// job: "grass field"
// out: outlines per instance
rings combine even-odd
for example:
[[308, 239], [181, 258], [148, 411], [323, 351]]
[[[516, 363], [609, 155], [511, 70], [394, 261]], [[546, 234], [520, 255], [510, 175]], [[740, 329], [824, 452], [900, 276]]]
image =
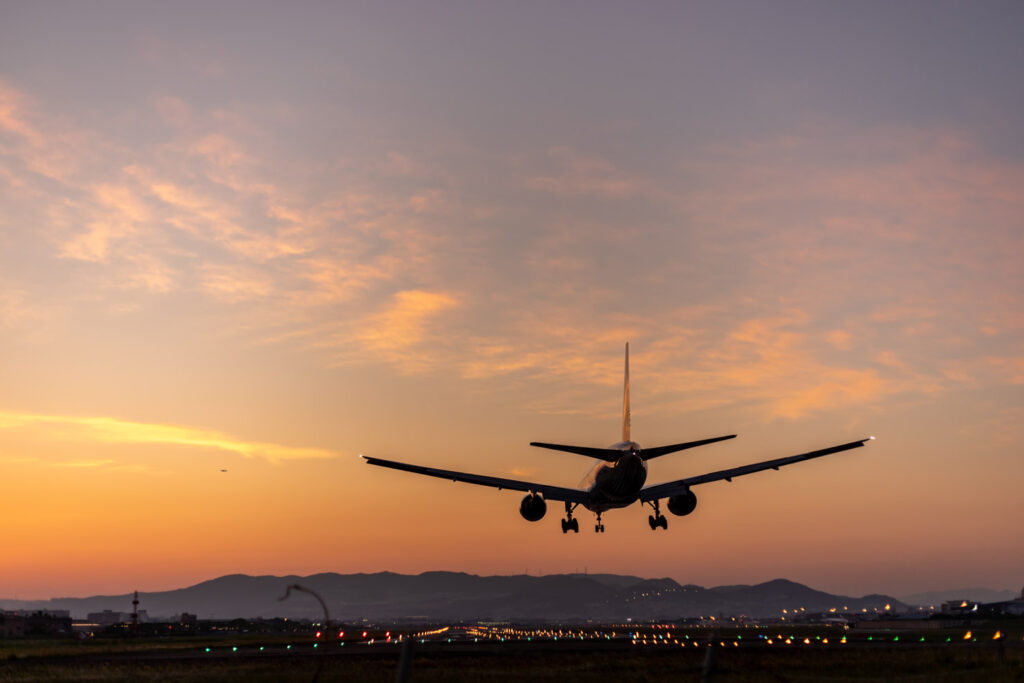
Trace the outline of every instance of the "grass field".
[[[713, 680], [726, 683], [756, 681], [894, 681], [985, 682], [1024, 681], [1024, 640], [964, 638], [962, 632], [939, 633], [857, 634], [844, 643], [835, 638], [823, 643], [811, 628], [771, 629], [772, 646], [762, 637], [736, 638], [741, 632], [676, 632], [659, 640], [650, 629], [648, 645], [629, 637], [607, 640], [578, 638], [522, 640], [472, 639], [427, 641], [416, 645], [410, 681], [558, 681], [562, 683], [590, 681], [701, 681], [710, 649], [714, 650]], [[278, 681], [394, 681], [402, 646], [394, 644], [316, 644], [305, 638], [248, 635], [213, 639], [187, 638], [143, 640], [97, 639], [79, 642], [64, 640], [0, 640], [0, 681]], [[788, 644], [777, 639], [778, 634], [792, 641]]]

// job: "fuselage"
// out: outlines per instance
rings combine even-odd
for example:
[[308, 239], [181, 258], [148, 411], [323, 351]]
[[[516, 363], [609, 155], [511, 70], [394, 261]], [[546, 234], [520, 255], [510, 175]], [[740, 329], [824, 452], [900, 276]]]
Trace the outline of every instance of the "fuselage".
[[641, 448], [636, 442], [626, 441], [610, 445], [608, 449], [622, 451], [615, 462], [599, 461], [581, 483], [581, 487], [588, 492], [588, 500], [584, 505], [587, 509], [596, 512], [628, 506], [636, 501], [647, 476], [647, 462], [640, 456]]

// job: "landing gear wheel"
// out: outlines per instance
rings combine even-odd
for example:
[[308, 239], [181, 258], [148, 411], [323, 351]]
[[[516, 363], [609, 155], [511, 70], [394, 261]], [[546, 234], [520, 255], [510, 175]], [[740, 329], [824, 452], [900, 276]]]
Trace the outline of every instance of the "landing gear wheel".
[[649, 525], [652, 531], [660, 527], [663, 529], [667, 530], [667, 519], [660, 512], [659, 501], [655, 500], [656, 501], [645, 501], [653, 507], [654, 514], [649, 516], [648, 521], [649, 521]]
[[561, 526], [563, 534], [564, 534], [571, 530], [575, 533], [579, 533], [579, 528], [578, 521], [572, 517], [572, 512], [578, 504], [571, 503], [567, 501], [565, 504], [566, 519], [561, 520]]
[[602, 533], [606, 530], [605, 529], [603, 524], [599, 524], [595, 525], [595, 532], [598, 533]]

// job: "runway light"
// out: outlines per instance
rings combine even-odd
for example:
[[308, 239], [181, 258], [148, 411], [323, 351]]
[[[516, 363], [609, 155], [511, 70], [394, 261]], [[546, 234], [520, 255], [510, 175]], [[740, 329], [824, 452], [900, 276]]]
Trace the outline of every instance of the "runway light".
[[997, 631], [993, 637], [993, 640], [998, 640], [1002, 639], [1002, 636], [1001, 631]]
[[967, 631], [963, 638], [965, 640], [970, 640], [972, 637], [972, 633], [969, 629], [969, 631]]

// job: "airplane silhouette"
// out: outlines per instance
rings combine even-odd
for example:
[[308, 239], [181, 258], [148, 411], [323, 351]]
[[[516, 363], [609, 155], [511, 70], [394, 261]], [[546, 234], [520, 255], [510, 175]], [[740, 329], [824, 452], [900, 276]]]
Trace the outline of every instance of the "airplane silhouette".
[[668, 454], [733, 438], [729, 435], [645, 449], [630, 438], [629, 346], [627, 342], [625, 352], [625, 370], [622, 433], [622, 440], [605, 448], [530, 442], [532, 446], [588, 456], [599, 460], [584, 480], [584, 486], [577, 489], [427, 467], [366, 456], [362, 456], [368, 464], [472, 484], [527, 492], [520, 505], [520, 513], [527, 521], [536, 522], [545, 517], [548, 500], [564, 502], [566, 518], [560, 521], [563, 533], [579, 531], [578, 520], [573, 517], [573, 511], [580, 505], [596, 514], [595, 532], [605, 532], [601, 514], [610, 509], [625, 507], [638, 501], [651, 506], [654, 513], [648, 517], [650, 529], [667, 529], [667, 520], [660, 510], [660, 501], [666, 498], [669, 511], [676, 516], [686, 516], [695, 510], [697, 499], [690, 487], [754, 473], [861, 447], [873, 437], [796, 455], [750, 464], [645, 487], [648, 460]]

